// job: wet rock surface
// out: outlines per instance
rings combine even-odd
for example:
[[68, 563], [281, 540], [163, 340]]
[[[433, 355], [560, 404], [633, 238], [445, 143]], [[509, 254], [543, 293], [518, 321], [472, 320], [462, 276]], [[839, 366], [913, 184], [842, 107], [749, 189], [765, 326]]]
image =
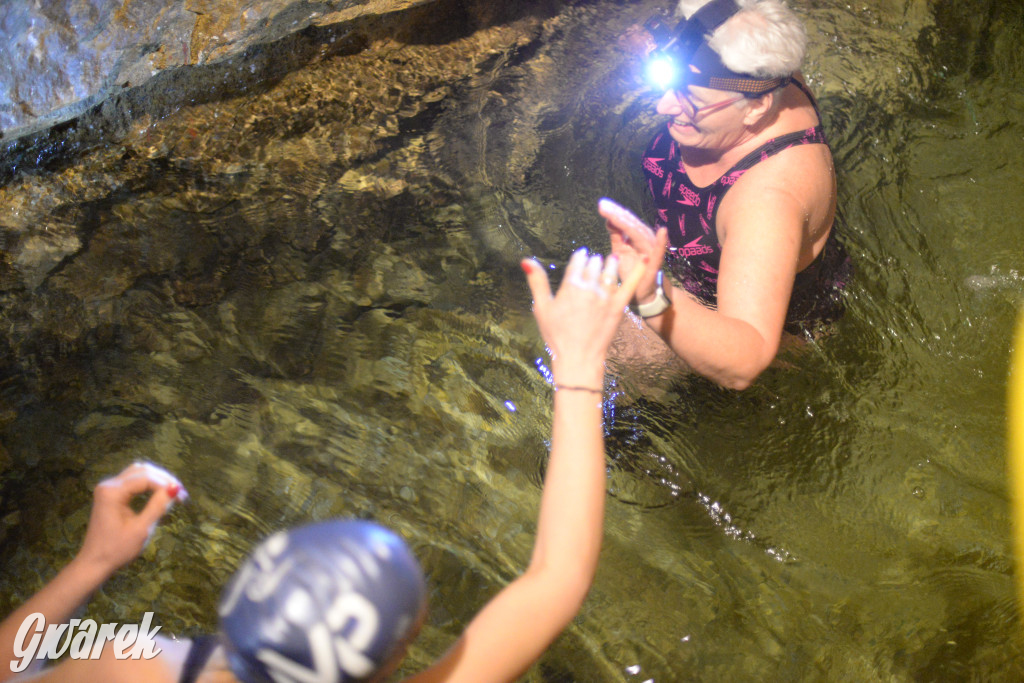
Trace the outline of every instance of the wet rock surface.
[[111, 96], [141, 85], [168, 69], [193, 65], [212, 65], [255, 45], [273, 42], [307, 27], [340, 24], [360, 18], [392, 14], [431, 0], [350, 0], [237, 2], [230, 0], [93, 0], [89, 2], [50, 0], [42, 4], [16, 0], [0, 6], [0, 32], [7, 48], [0, 55], [0, 128], [9, 139], [71, 118]]
[[[215, 305], [237, 288], [262, 288], [301, 277], [308, 260], [324, 259], [324, 253], [369, 253], [382, 231], [395, 240], [408, 230], [422, 235], [433, 221], [445, 226], [463, 222], [458, 203], [436, 190], [451, 184], [431, 158], [429, 129], [456, 88], [498, 58], [506, 58], [538, 38], [551, 8], [534, 5], [520, 16], [495, 17], [493, 10], [470, 10], [456, 3], [411, 9], [406, 25], [370, 30], [357, 41], [345, 37], [351, 28], [308, 29], [242, 59], [278, 71], [269, 82], [241, 79], [230, 92], [210, 93], [209, 101], [180, 109], [181, 102], [162, 101], [160, 112], [117, 110], [123, 115], [104, 119], [102, 108], [49, 135], [61, 136], [62, 157], [49, 171], [15, 172], [0, 189], [0, 200], [8, 209], [0, 219], [0, 297], [9, 333], [4, 335], [5, 356], [12, 376], [7, 399], [18, 404], [37, 393], [29, 385], [46, 384], [54, 367], [84, 350], [137, 339], [156, 351], [179, 346], [151, 326], [136, 330], [133, 313], [145, 298], [188, 309]], [[421, 305], [433, 294], [413, 255], [349, 262], [360, 293], [353, 291], [351, 307]], [[474, 261], [469, 241], [450, 269], [453, 278]], [[209, 83], [202, 73], [181, 71], [177, 75], [197, 92]], [[102, 145], [84, 143], [73, 153], [76, 133], [111, 135]], [[410, 226], [407, 219], [436, 211], [426, 224]], [[251, 71], [238, 65], [215, 67], [227, 74]], [[424, 32], [445, 40], [440, 46], [421, 41]], [[441, 298], [458, 296], [457, 289], [444, 288]]]
[[[368, 2], [256, 3], [254, 8], [235, 7], [233, 3], [202, 2], [207, 8], [134, 2], [115, 12], [116, 3], [86, 13], [83, 26], [93, 26], [106, 51], [99, 55], [80, 45], [64, 45], [86, 28], [71, 29], [65, 24], [78, 19], [56, 9], [30, 11], [24, 3], [10, 3], [1, 8], [0, 24], [11, 41], [33, 43], [33, 49], [3, 51], [0, 64], [7, 92], [0, 97], [0, 116], [5, 116], [0, 139], [0, 183], [22, 168], [37, 169], [72, 157], [94, 146], [120, 137], [143, 115], [161, 119], [178, 108], [266, 90], [286, 74], [321, 58], [364, 51], [383, 38], [411, 44], [442, 44], [458, 36], [523, 15], [549, 13], [558, 2], [527, 2], [512, 8], [497, 8], [482, 2], [451, 0], [385, 0]], [[155, 65], [145, 67], [145, 77], [128, 78], [116, 71], [136, 53], [145, 52], [144, 61], [154, 59], [150, 49], [168, 53]], [[40, 42], [38, 32], [74, 36]], [[103, 38], [104, 30], [118, 35], [117, 40]], [[44, 49], [53, 43], [53, 54]], [[106, 64], [90, 66], [92, 60]]]

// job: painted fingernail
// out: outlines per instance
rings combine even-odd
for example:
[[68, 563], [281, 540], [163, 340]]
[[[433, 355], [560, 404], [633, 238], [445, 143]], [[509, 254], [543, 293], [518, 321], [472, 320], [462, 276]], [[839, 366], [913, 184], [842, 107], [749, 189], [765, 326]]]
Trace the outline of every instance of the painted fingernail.
[[181, 485], [177, 483], [172, 483], [166, 487], [166, 491], [171, 498], [177, 498], [180, 493], [182, 489]]
[[531, 262], [527, 260], [524, 260], [519, 263], [524, 273], [529, 274], [532, 270], [532, 266]]

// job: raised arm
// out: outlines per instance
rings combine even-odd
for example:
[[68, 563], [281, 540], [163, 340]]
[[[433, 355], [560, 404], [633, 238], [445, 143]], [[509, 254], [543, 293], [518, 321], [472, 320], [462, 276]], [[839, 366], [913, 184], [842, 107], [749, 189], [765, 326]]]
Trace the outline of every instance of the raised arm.
[[[0, 683], [26, 671], [25, 665], [32, 663], [25, 658], [35, 655], [23, 651], [32, 635], [17, 643], [19, 631], [27, 618], [35, 614], [41, 614], [47, 625], [66, 623], [77, 609], [118, 569], [138, 556], [144, 548], [156, 524], [176, 500], [185, 500], [187, 494], [179, 481], [164, 470], [151, 464], [136, 463], [114, 477], [100, 482], [94, 490], [94, 502], [82, 548], [72, 561], [37, 593], [0, 623]], [[153, 494], [138, 514], [129, 506], [132, 498], [147, 491]]]
[[553, 298], [546, 273], [537, 261], [527, 260], [522, 263], [534, 300], [534, 313], [542, 336], [550, 351], [555, 385], [551, 451], [541, 500], [536, 541], [530, 564], [524, 573], [505, 588], [478, 613], [450, 651], [433, 667], [412, 679], [415, 683], [437, 682], [498, 683], [516, 680], [543, 652], [578, 612], [594, 578], [601, 542], [606, 478], [602, 425], [602, 392], [606, 351], [643, 269], [619, 288], [616, 259], [588, 255], [581, 249], [572, 256], [557, 294]]

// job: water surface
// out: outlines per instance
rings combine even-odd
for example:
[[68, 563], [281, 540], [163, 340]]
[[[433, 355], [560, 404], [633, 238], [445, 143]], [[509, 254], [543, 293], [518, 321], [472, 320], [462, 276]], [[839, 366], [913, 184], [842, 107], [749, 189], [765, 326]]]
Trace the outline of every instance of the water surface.
[[[657, 4], [598, 1], [509, 17], [426, 44], [407, 35], [382, 39], [357, 54], [330, 54], [264, 88], [135, 122], [129, 134], [46, 172], [22, 172], [1, 189], [9, 206], [43, 225], [78, 227], [83, 249], [26, 293], [8, 292], [3, 322], [11, 364], [6, 373], [3, 444], [11, 464], [2, 474], [3, 609], [23, 599], [75, 552], [87, 517], [90, 485], [134, 459], [149, 458], [180, 474], [193, 499], [172, 515], [146, 555], [107, 584], [88, 609], [99, 618], [122, 622], [154, 609], [168, 632], [211, 631], [217, 590], [254, 542], [275, 528], [334, 515], [373, 517], [403, 533], [422, 560], [432, 585], [430, 622], [410, 654], [409, 672], [443, 652], [474, 612], [529, 561], [550, 421], [550, 396], [518, 260], [528, 254], [560, 266], [577, 245], [607, 246], [595, 201], [609, 195], [642, 212], [639, 153], [660, 122], [630, 63], [613, 45], [625, 27], [646, 17]], [[1023, 284], [1021, 207], [1022, 14], [1008, 2], [940, 4], [910, 1], [795, 4], [812, 32], [807, 78], [819, 94], [840, 174], [841, 234], [858, 268], [837, 333], [788, 355], [746, 393], [726, 392], [692, 375], [612, 373], [608, 387], [609, 491], [606, 544], [594, 589], [579, 617], [525, 681], [825, 680], [1019, 680], [1024, 674], [1015, 633], [1004, 463], [1003, 398], [1009, 337]]]

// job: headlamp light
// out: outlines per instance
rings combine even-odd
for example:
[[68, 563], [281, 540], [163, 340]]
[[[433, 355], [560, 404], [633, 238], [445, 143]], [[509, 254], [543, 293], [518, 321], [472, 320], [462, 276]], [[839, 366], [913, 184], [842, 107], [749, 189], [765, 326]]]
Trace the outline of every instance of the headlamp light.
[[683, 73], [682, 66], [686, 63], [681, 59], [679, 40], [682, 30], [688, 23], [684, 20], [678, 23], [674, 29], [667, 26], [659, 16], [653, 16], [644, 23], [644, 27], [657, 47], [647, 58], [644, 67], [644, 76], [649, 85], [661, 91], [681, 87], [680, 81]]
[[654, 53], [649, 57], [645, 66], [645, 78], [650, 85], [663, 92], [672, 89], [677, 89], [680, 85], [682, 72], [676, 60], [670, 54], [660, 51]]

